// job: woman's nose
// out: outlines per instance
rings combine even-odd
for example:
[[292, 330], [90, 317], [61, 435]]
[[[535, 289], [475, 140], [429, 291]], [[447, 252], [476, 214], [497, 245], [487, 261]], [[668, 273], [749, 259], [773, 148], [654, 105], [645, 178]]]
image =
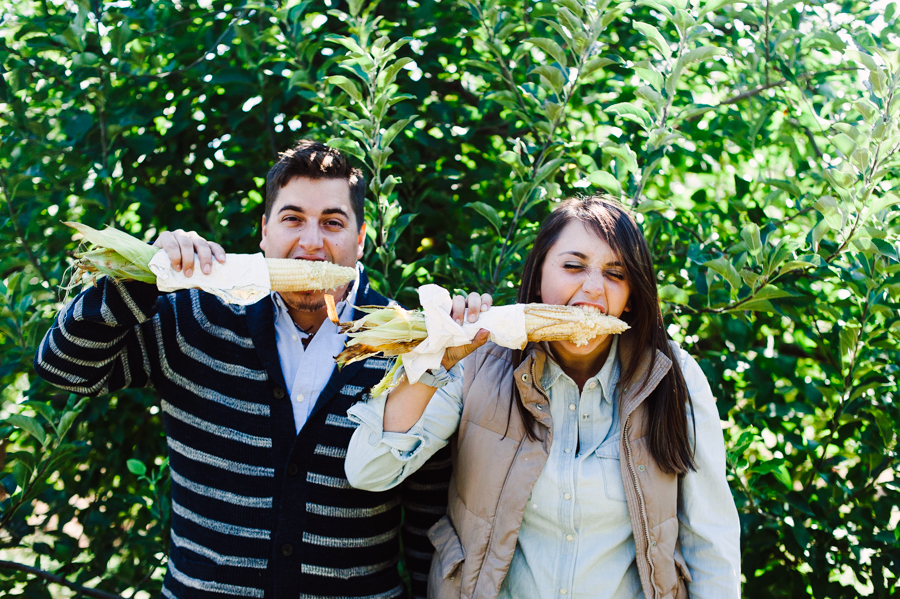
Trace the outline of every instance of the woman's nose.
[[601, 298], [605, 293], [604, 279], [603, 278], [602, 273], [596, 272], [590, 272], [584, 282], [582, 288], [586, 295], [592, 298]]

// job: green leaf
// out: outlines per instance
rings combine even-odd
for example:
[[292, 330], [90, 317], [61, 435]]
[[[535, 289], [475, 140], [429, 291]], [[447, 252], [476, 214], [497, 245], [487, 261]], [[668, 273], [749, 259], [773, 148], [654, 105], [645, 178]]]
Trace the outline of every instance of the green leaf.
[[752, 466], [751, 471], [760, 475], [771, 474], [788, 489], [791, 489], [793, 484], [791, 477], [786, 467], [785, 460], [777, 458], [773, 458], [765, 461], [759, 461]]
[[339, 86], [343, 90], [356, 102], [363, 102], [363, 97], [361, 92], [355, 82], [344, 76], [339, 75], [327, 77], [325, 80], [328, 84]]
[[558, 67], [549, 65], [541, 65], [532, 69], [530, 74], [536, 74], [541, 76], [542, 80], [546, 80], [551, 86], [553, 91], [558, 95], [560, 95], [565, 85], [566, 79], [564, 74]]
[[617, 146], [607, 146], [603, 147], [604, 152], [612, 155], [620, 159], [621, 162], [620, 166], [624, 166], [627, 171], [636, 174], [641, 173], [637, 163], [637, 156], [633, 150], [625, 144], [622, 144]]
[[6, 418], [5, 422], [13, 425], [21, 429], [30, 434], [37, 439], [42, 446], [46, 444], [46, 434], [42, 425], [36, 419], [20, 414], [13, 414]]
[[629, 120], [640, 124], [643, 129], [647, 130], [651, 129], [652, 119], [647, 111], [633, 104], [623, 102], [615, 104], [606, 108], [606, 112], [615, 114], [626, 120]]
[[127, 469], [133, 474], [140, 477], [146, 474], [147, 470], [146, 466], [140, 461], [136, 459], [128, 459], [126, 463], [127, 465]]
[[751, 289], [755, 288], [758, 282], [761, 277], [762, 276], [748, 269], [742, 269], [739, 274], [743, 280]]
[[659, 296], [660, 300], [681, 305], [688, 305], [689, 299], [689, 294], [682, 289], [672, 284], [667, 284], [659, 289]]
[[533, 177], [532, 180], [535, 185], [540, 185], [542, 181], [552, 174], [553, 174], [563, 165], [570, 161], [565, 158], [555, 158], [544, 163], [538, 170]]
[[556, 61], [561, 67], [565, 68], [567, 65], [566, 56], [564, 50], [554, 40], [547, 38], [528, 38], [523, 41], [538, 47]]
[[900, 196], [891, 192], [887, 192], [880, 196], [871, 196], [870, 202], [866, 207], [868, 214], [876, 214], [891, 207], [900, 203]]
[[82, 398], [72, 409], [64, 412], [60, 419], [59, 424], [57, 429], [59, 438], [62, 439], [67, 433], [76, 418], [87, 404], [89, 398]]
[[879, 253], [896, 261], [900, 261], [900, 255], [895, 247], [891, 244], [881, 239], [873, 238], [872, 237], [871, 242], [874, 247]]
[[40, 414], [52, 425], [54, 424], [58, 416], [56, 411], [47, 403], [34, 400], [30, 400], [21, 403], [20, 405], [24, 407], [29, 407]]
[[13, 476], [17, 486], [24, 491], [30, 481], [31, 475], [31, 469], [21, 461], [17, 461], [13, 468]]
[[382, 136], [380, 142], [380, 147], [383, 149], [391, 145], [397, 135], [406, 127], [411, 123], [416, 120], [416, 116], [415, 116], [399, 120], [390, 125]]
[[795, 294], [794, 294], [771, 284], [767, 284], [756, 292], [754, 295], [754, 300], [768, 300], [789, 297], [795, 297]]
[[357, 158], [362, 161], [365, 161], [366, 156], [363, 150], [355, 140], [344, 138], [332, 138], [327, 141], [327, 145], [330, 146]]
[[609, 55], [603, 56], [596, 56], [587, 61], [581, 68], [579, 74], [580, 77], [587, 77], [600, 69], [613, 64], [620, 64], [624, 61], [617, 56]]
[[845, 55], [847, 59], [855, 62], [863, 66], [870, 71], [877, 71], [879, 67], [871, 55], [860, 51], [857, 49], [849, 46], [845, 51]]
[[742, 228], [741, 236], [748, 249], [749, 253], [754, 256], [759, 254], [762, 248], [759, 226], [754, 223], [750, 223]]
[[789, 193], [794, 197], [799, 198], [802, 194], [801, 190], [794, 184], [787, 181], [770, 179], [766, 181], [769, 185], [785, 191]]
[[724, 278], [728, 282], [732, 289], [733, 295], [741, 288], [742, 282], [741, 276], [730, 261], [724, 257], [720, 257], [713, 260], [707, 261], [703, 265], [713, 270]]
[[664, 80], [663, 76], [657, 68], [648, 61], [642, 61], [635, 64], [633, 68], [634, 72], [644, 81], [648, 83], [652, 88], [658, 91], [662, 90], [664, 86]]
[[824, 196], [815, 203], [815, 207], [823, 216], [827, 225], [836, 230], [842, 229], [846, 221], [846, 216], [840, 207], [836, 199], [831, 196]]
[[859, 327], [857, 323], [850, 323], [848, 322], [840, 328], [839, 334], [840, 344], [840, 357], [842, 365], [848, 368], [854, 362], [858, 347], [858, 337]]
[[657, 28], [649, 24], [635, 21], [634, 26], [649, 40], [652, 45], [658, 49], [665, 59], [668, 59], [671, 55], [671, 49], [665, 39]]
[[618, 180], [611, 174], [605, 171], [597, 170], [588, 175], [587, 179], [593, 184], [601, 187], [614, 196], [620, 196], [622, 192], [621, 186]]
[[502, 236], [502, 219], [496, 209], [485, 203], [481, 202], [473, 202], [471, 203], [467, 203], [465, 206], [474, 210], [486, 218], [490, 224], [494, 227], [498, 234]]
[[815, 266], [813, 263], [801, 260], [796, 260], [792, 261], [785, 262], [781, 267], [778, 274], [781, 275], [791, 271], [804, 269], [810, 267]]

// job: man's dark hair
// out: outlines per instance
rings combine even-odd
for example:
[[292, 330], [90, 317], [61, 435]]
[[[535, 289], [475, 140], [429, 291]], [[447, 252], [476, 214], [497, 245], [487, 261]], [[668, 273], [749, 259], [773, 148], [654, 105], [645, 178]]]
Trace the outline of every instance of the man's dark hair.
[[347, 157], [338, 150], [321, 143], [309, 140], [299, 140], [294, 147], [282, 153], [278, 162], [271, 168], [266, 177], [265, 198], [265, 214], [268, 219], [278, 192], [295, 178], [322, 179], [342, 179], [348, 182], [352, 207], [357, 221], [358, 229], [362, 227], [365, 215], [364, 211], [366, 183], [365, 178], [361, 170], [352, 166]]

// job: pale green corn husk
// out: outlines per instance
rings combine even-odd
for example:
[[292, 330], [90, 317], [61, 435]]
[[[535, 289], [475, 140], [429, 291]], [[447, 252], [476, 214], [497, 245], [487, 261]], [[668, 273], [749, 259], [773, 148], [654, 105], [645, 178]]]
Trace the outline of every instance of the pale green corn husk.
[[388, 370], [380, 382], [371, 389], [370, 393], [372, 397], [377, 397], [389, 391], [398, 385], [402, 378], [399, 378], [395, 381], [394, 379], [397, 371], [402, 365], [402, 356], [397, 356], [391, 369]]
[[140, 281], [155, 284], [156, 276], [149, 268], [149, 263], [159, 249], [114, 228], [108, 228], [101, 231], [80, 223], [66, 222], [64, 224], [73, 228], [83, 235], [85, 241], [95, 246], [89, 250], [76, 252], [76, 269], [68, 286], [70, 288], [82, 283], [91, 283], [102, 274], [116, 279]]

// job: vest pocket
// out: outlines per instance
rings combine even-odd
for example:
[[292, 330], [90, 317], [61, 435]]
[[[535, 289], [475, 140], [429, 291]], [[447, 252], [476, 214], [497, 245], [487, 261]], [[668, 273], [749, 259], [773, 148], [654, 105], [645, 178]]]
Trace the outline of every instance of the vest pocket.
[[598, 447], [595, 453], [600, 463], [606, 497], [611, 501], [617, 501], [625, 503], [626, 501], [620, 466], [619, 451], [620, 438], [618, 435], [605, 441]]
[[459, 567], [465, 559], [465, 551], [449, 517], [445, 515], [434, 525], [430, 528], [427, 534], [436, 550], [434, 560], [438, 563], [439, 573], [442, 578], [451, 580], [459, 574]]

